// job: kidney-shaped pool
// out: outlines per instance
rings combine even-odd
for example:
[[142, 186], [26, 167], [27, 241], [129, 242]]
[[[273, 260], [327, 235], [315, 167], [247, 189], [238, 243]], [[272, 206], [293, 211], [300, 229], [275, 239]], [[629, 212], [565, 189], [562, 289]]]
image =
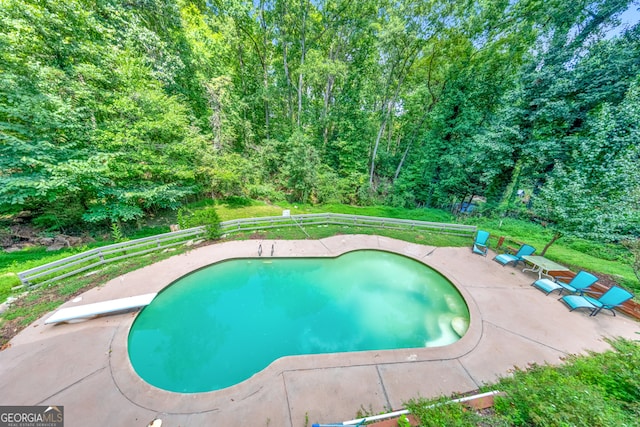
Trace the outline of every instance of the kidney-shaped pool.
[[166, 390], [185, 393], [205, 392], [225, 388], [247, 379], [280, 357], [295, 355], [440, 346], [451, 344], [465, 334], [469, 323], [469, 310], [462, 297], [450, 281], [426, 265], [401, 255], [376, 250], [359, 250], [334, 258], [272, 258], [236, 259], [218, 263], [184, 276], [167, 287], [137, 317], [128, 336], [129, 357], [136, 372], [148, 383]]

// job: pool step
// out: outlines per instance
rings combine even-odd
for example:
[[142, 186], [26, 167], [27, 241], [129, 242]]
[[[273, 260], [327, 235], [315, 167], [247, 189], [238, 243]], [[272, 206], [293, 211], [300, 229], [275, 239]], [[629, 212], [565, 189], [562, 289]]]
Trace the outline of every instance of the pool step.
[[51, 324], [80, 321], [89, 319], [104, 315], [120, 313], [137, 309], [149, 305], [158, 293], [147, 294], [95, 303], [72, 307], [64, 308], [57, 311], [45, 321], [45, 324]]

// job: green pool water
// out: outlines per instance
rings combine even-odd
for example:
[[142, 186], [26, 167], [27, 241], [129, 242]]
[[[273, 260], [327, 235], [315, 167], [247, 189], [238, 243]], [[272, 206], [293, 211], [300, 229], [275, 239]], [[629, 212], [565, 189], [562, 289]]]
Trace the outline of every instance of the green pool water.
[[272, 258], [240, 259], [221, 262], [182, 277], [164, 290], [137, 316], [128, 337], [129, 357], [136, 372], [147, 382], [162, 389], [186, 393], [202, 392], [222, 389], [247, 379], [280, 357], [294, 355], [440, 346], [455, 343], [467, 330], [470, 313], [462, 297], [452, 284], [437, 272], [417, 261], [395, 254], [380, 251], [364, 250], [348, 253], [336, 258]]

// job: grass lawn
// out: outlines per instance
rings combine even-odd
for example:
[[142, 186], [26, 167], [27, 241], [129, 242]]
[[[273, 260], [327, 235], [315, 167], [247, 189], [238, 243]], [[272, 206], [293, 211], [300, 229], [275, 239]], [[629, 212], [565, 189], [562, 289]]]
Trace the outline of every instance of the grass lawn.
[[[431, 209], [406, 209], [381, 206], [358, 207], [336, 204], [318, 206], [285, 204], [277, 205], [237, 198], [214, 206], [221, 221], [242, 218], [281, 216], [284, 209], [289, 209], [292, 214], [317, 213], [325, 212], [408, 219], [436, 222], [463, 223], [477, 226], [491, 233], [490, 248], [495, 249], [499, 236], [506, 236], [512, 242], [525, 242], [537, 248], [539, 253], [551, 238], [553, 232], [533, 223], [509, 219], [500, 219], [473, 217], [456, 218], [446, 211]], [[607, 275], [636, 294], [640, 294], [640, 285], [632, 269], [633, 258], [630, 252], [620, 245], [605, 244], [567, 237], [563, 237], [551, 246], [546, 256], [576, 271], [581, 269]], [[176, 253], [172, 252], [132, 259], [108, 265], [97, 274], [88, 276], [74, 277], [56, 282], [49, 287], [31, 292], [28, 298], [6, 312], [0, 322], [24, 325], [68, 299], [73, 295], [94, 286], [99, 285], [120, 274], [152, 263]], [[307, 225], [302, 229], [298, 227], [285, 227], [233, 234], [226, 238], [233, 239], [291, 239], [322, 238], [339, 234], [375, 234], [431, 246], [471, 246], [471, 239], [435, 233], [380, 229], [354, 226], [328, 226]], [[14, 293], [11, 288], [20, 284], [16, 273], [96, 247], [113, 242], [103, 241], [86, 246], [50, 252], [43, 248], [32, 248], [10, 253], [0, 252], [0, 303]], [[176, 221], [173, 214], [163, 226], [161, 219], [155, 218], [153, 226], [132, 231], [125, 237], [132, 239], [167, 232], [169, 222]], [[212, 205], [201, 202], [188, 207], [193, 210]]]

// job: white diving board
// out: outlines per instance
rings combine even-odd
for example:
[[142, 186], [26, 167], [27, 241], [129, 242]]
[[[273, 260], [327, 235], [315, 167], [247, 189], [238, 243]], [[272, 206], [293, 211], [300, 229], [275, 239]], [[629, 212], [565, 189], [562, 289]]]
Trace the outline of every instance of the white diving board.
[[66, 322], [81, 321], [97, 317], [102, 315], [113, 314], [132, 310], [148, 306], [158, 293], [150, 293], [142, 295], [89, 304], [79, 306], [64, 308], [59, 310], [46, 320], [44, 324], [52, 324]]

